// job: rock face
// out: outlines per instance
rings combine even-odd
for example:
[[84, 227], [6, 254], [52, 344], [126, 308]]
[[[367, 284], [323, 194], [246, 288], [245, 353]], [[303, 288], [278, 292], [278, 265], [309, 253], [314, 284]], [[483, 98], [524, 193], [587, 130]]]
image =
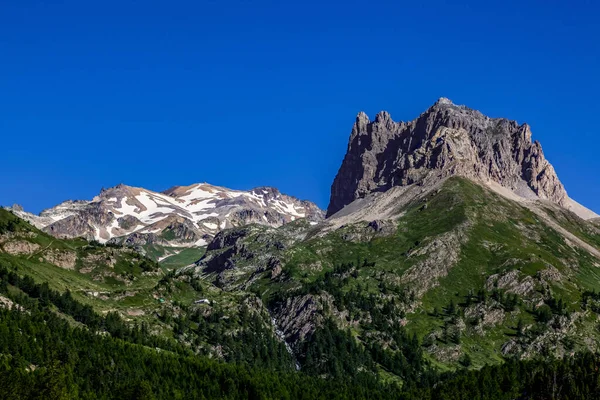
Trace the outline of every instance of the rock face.
[[327, 212], [328, 217], [355, 200], [373, 192], [384, 191], [395, 186], [406, 186], [412, 184], [429, 184], [452, 175], [458, 175], [482, 181], [493, 181], [523, 197], [545, 199], [566, 207], [569, 199], [551, 164], [546, 160], [539, 142], [532, 142], [531, 131], [528, 125], [500, 118], [490, 118], [475, 110], [453, 104], [450, 100], [442, 98], [412, 122], [394, 122], [388, 112], [380, 112], [372, 122], [365, 113], [359, 113], [352, 130], [346, 155], [331, 188], [331, 197]]
[[261, 187], [246, 191], [233, 190], [204, 183], [187, 186], [176, 186], [162, 193], [123, 185], [104, 190], [91, 201], [67, 201], [43, 212], [38, 216], [24, 212], [19, 206], [11, 209], [15, 214], [56, 237], [64, 238], [81, 237], [102, 242], [109, 241], [139, 245], [151, 243], [181, 247], [206, 245], [219, 231], [228, 228], [257, 224], [277, 227], [297, 219], [305, 218], [313, 223], [323, 220], [323, 212], [313, 203], [282, 194], [275, 188]]

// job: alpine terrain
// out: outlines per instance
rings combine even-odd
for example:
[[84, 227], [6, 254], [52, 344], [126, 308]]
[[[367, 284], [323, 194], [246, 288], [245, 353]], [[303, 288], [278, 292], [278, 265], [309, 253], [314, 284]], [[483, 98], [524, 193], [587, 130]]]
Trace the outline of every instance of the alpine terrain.
[[263, 187], [244, 192], [203, 184], [173, 188], [161, 193], [122, 185], [103, 191], [91, 201], [68, 201], [34, 216], [17, 207], [0, 210], [0, 380], [1, 398], [28, 398], [42, 393], [49, 398], [218, 398], [583, 399], [600, 398], [600, 216], [571, 199], [527, 124], [488, 116], [442, 97], [412, 122], [396, 122], [384, 111], [372, 120], [360, 112], [352, 128], [346, 154], [334, 180], [326, 215], [315, 205]]
[[276, 227], [299, 218], [304, 218], [315, 224], [323, 218], [323, 212], [313, 203], [282, 194], [275, 188], [261, 187], [248, 191], [239, 191], [203, 183], [187, 186], [175, 186], [161, 193], [122, 184], [109, 189], [103, 189], [100, 194], [90, 201], [66, 201], [37, 215], [26, 212], [17, 204], [10, 209], [17, 215], [30, 222], [36, 227], [58, 238], [72, 238], [79, 237], [104, 243], [121, 243], [135, 247], [145, 254], [156, 259], [166, 258], [179, 253], [186, 248], [204, 247], [219, 230], [255, 223]]

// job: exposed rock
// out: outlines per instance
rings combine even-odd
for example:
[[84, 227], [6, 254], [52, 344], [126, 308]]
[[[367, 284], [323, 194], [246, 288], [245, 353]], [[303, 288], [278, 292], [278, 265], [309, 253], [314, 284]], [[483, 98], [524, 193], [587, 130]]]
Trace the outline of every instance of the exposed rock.
[[98, 266], [105, 265], [112, 268], [116, 264], [116, 260], [113, 256], [108, 256], [105, 254], [89, 254], [84, 258], [82, 260], [84, 267], [80, 269], [80, 272], [85, 273], [90, 272]]
[[390, 236], [396, 233], [396, 223], [392, 220], [374, 220], [362, 226], [355, 225], [350, 227], [346, 226], [341, 226], [339, 229], [345, 230], [340, 237], [344, 240], [352, 242], [367, 242], [376, 237]]
[[395, 230], [396, 227], [393, 221], [373, 220], [368, 225], [368, 227], [372, 228], [374, 231], [380, 234], [386, 235], [390, 235], [394, 233], [395, 233], [396, 229]]
[[44, 257], [46, 261], [57, 266], [65, 269], [74, 270], [76, 265], [77, 259], [77, 254], [72, 251], [66, 251], [55, 250], [51, 251], [44, 252]]
[[546, 281], [547, 282], [551, 282], [553, 281], [558, 282], [562, 281], [563, 277], [563, 275], [556, 268], [552, 266], [548, 266], [546, 269], [538, 271], [537, 276], [541, 279]]
[[145, 244], [158, 244], [178, 247], [205, 246], [220, 230], [253, 224], [275, 227], [303, 218], [315, 224], [323, 219], [323, 212], [314, 203], [297, 199], [281, 193], [275, 188], [261, 187], [248, 191], [237, 191], [204, 183], [187, 186], [177, 186], [161, 193], [121, 184], [109, 189], [103, 189], [100, 194], [90, 201], [67, 201], [44, 211], [38, 216], [24, 212], [20, 207], [10, 208], [13, 212], [51, 235], [61, 238], [81, 237], [102, 242]]
[[486, 289], [490, 291], [495, 288], [506, 290], [509, 293], [517, 294], [522, 296], [530, 294], [535, 291], [535, 284], [533, 280], [529, 275], [520, 280], [521, 274], [518, 270], [510, 270], [510, 271], [500, 274], [491, 275], [487, 280], [486, 285]]
[[305, 295], [286, 299], [286, 302], [273, 313], [274, 317], [278, 322], [278, 327], [283, 333], [287, 342], [295, 343], [304, 340], [306, 336], [312, 333], [316, 327], [322, 322], [322, 315], [320, 314], [321, 306], [319, 300], [312, 295]]
[[207, 251], [222, 249], [236, 245], [242, 238], [246, 237], [250, 233], [249, 229], [235, 229], [237, 230], [223, 231], [218, 233], [207, 247]]
[[0, 307], [6, 308], [8, 309], [12, 309], [14, 302], [8, 298], [1, 295], [0, 296]]
[[10, 241], [2, 244], [2, 247], [5, 252], [12, 255], [29, 255], [37, 252], [41, 247], [37, 244], [22, 240], [16, 240], [14, 241]]
[[135, 232], [124, 237], [122, 238], [115, 238], [111, 239], [108, 243], [121, 244], [134, 247], [140, 246], [148, 244], [157, 244], [166, 245], [169, 243], [154, 233], [141, 233]]
[[404, 186], [416, 183], [429, 185], [447, 176], [459, 175], [483, 181], [494, 181], [523, 197], [546, 199], [566, 207], [568, 197], [551, 164], [545, 159], [539, 141], [532, 142], [530, 126], [503, 119], [487, 117], [475, 110], [455, 105], [447, 99], [442, 98], [412, 122], [394, 122], [388, 112], [380, 112], [372, 122], [363, 112], [358, 115], [351, 134], [346, 155], [331, 188], [331, 197], [326, 216], [331, 216], [356, 199], [364, 197], [369, 193], [385, 191], [395, 186]]
[[458, 261], [461, 244], [467, 239], [464, 233], [466, 226], [461, 226], [459, 229], [446, 233], [432, 239], [427, 243], [419, 247], [409, 254], [409, 257], [420, 256], [427, 256], [424, 260], [419, 261], [405, 272], [402, 278], [402, 283], [409, 284], [417, 296], [420, 296], [428, 290], [436, 285], [439, 278], [446, 276], [448, 272]]
[[484, 335], [487, 328], [491, 328], [502, 323], [505, 317], [505, 313], [498, 303], [491, 301], [493, 302], [487, 303], [482, 302], [470, 306], [465, 309], [465, 318], [478, 322], [475, 325], [475, 330], [479, 335]]
[[281, 261], [275, 258], [274, 258], [269, 262], [269, 266], [272, 268], [271, 273], [271, 279], [274, 279], [280, 276], [282, 272], [282, 268]]
[[454, 362], [458, 361], [462, 353], [462, 349], [460, 345], [446, 346], [441, 346], [435, 345], [430, 347], [427, 351], [434, 357], [439, 361], [445, 363]]

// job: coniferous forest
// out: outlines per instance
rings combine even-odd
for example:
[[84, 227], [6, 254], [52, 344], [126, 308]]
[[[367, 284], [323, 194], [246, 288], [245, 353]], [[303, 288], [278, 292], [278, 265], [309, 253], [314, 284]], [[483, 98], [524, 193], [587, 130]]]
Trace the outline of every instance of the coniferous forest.
[[403, 385], [384, 382], [376, 373], [351, 370], [354, 363], [369, 364], [370, 354], [345, 337], [344, 333], [328, 325], [307, 344], [306, 358], [316, 357], [317, 352], [327, 352], [330, 362], [324, 366], [308, 362], [306, 371], [295, 372], [281, 363], [281, 368], [261, 368], [248, 361], [224, 363], [193, 354], [179, 343], [152, 335], [144, 325], [128, 326], [115, 312], [100, 316], [93, 309], [74, 300], [70, 293], [59, 293], [3, 265], [0, 271], [0, 294], [14, 302], [13, 306], [0, 310], [0, 398], [5, 399], [207, 399], [211, 398], [246, 399], [540, 399], [591, 399], [600, 397], [600, 358], [595, 354], [583, 353], [562, 359], [521, 361], [508, 359], [502, 364], [475, 370], [460, 369], [454, 372], [438, 373], [424, 367], [419, 355], [396, 367], [405, 370]]

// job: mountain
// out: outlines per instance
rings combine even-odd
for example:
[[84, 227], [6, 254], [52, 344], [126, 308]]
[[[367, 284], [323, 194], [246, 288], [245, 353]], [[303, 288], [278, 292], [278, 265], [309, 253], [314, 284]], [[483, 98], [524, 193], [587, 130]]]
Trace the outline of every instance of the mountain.
[[540, 142], [533, 142], [530, 126], [501, 118], [490, 118], [475, 110], [454, 104], [446, 98], [442, 98], [412, 122], [394, 122], [388, 112], [380, 112], [372, 122], [365, 113], [359, 113], [352, 130], [346, 155], [331, 188], [331, 197], [326, 216], [331, 216], [353, 201], [371, 193], [385, 191], [393, 187], [416, 184], [428, 187], [449, 176], [462, 176], [486, 183], [497, 184], [524, 199], [543, 199], [551, 201], [573, 211], [583, 218], [590, 219], [599, 216], [570, 199], [551, 164], [545, 159]]
[[[477, 367], [509, 357], [530, 358], [540, 353], [561, 357], [579, 350], [597, 350], [600, 296], [594, 292], [600, 289], [600, 231], [595, 214], [570, 199], [537, 141], [532, 143], [530, 127], [502, 119], [493, 119], [443, 98], [412, 123], [394, 123], [387, 113], [380, 113], [373, 123], [360, 113], [351, 134], [348, 151], [333, 185], [327, 219], [314, 227], [300, 221], [277, 228], [256, 226], [236, 228], [220, 232], [208, 246], [206, 254], [194, 265], [178, 270], [179, 276], [191, 275], [211, 282], [226, 293], [254, 293], [268, 309], [278, 330], [293, 350], [303, 369], [319, 374], [333, 374], [337, 367], [327, 362], [333, 357], [350, 363], [340, 368], [380, 368], [398, 379], [407, 379], [402, 365], [415, 357], [410, 342], [420, 340], [423, 359], [452, 368], [465, 364]], [[341, 341], [360, 345], [362, 361], [348, 360], [343, 353], [323, 355], [321, 340], [329, 335], [339, 335]], [[367, 367], [369, 359], [377, 366]]]
[[[344, 250], [336, 261], [329, 253], [324, 260], [342, 263], [306, 286], [307, 273], [301, 271], [297, 282], [283, 276], [291, 270], [274, 264], [269, 272], [275, 290], [268, 306], [261, 302], [259, 290], [223, 290], [189, 272], [164, 274], [157, 264], [126, 248], [78, 239], [56, 239], [0, 208], [0, 356], [8, 361], [0, 367], [0, 398], [15, 399], [38, 398], [191, 398], [389, 399], [422, 400], [467, 398], [580, 399], [597, 398], [600, 391], [599, 356], [585, 353], [565, 358], [528, 361], [507, 358], [504, 364], [487, 366], [478, 372], [477, 366], [500, 360], [459, 358], [460, 369], [444, 374], [426, 358], [431, 350], [441, 350], [436, 354], [454, 357], [459, 353], [480, 351], [469, 340], [469, 326], [461, 340], [460, 331], [463, 304], [450, 304], [446, 310], [431, 314], [439, 320], [447, 320], [440, 337], [412, 338], [406, 331], [414, 328], [414, 319], [405, 319], [395, 300], [392, 280], [388, 287], [361, 287], [361, 276], [380, 270], [376, 262], [344, 263]], [[252, 250], [284, 251], [297, 240], [311, 239], [302, 233], [311, 227], [304, 219], [276, 228], [254, 225], [218, 233], [211, 251], [234, 245], [243, 253], [245, 240], [239, 229], [259, 240], [245, 255], [248, 260]], [[514, 340], [518, 346], [541, 334], [543, 343], [549, 336], [543, 329], [561, 332], [563, 321], [571, 318], [563, 302], [549, 302], [554, 306], [536, 314], [537, 324], [532, 332], [529, 321], [517, 324]], [[504, 307], [518, 309], [520, 304], [496, 291], [484, 301], [473, 295], [472, 305], [492, 307], [492, 319], [485, 313], [481, 325], [487, 327]], [[585, 312], [581, 329], [592, 324], [598, 309], [598, 294], [584, 292], [581, 307]], [[576, 350], [581, 344], [569, 337], [550, 336], [551, 342]], [[464, 347], [443, 352], [444, 342], [462, 342]], [[66, 252], [74, 255], [74, 267], [58, 261]], [[486, 330], [492, 337], [480, 336], [478, 340], [495, 342], [502, 335]], [[597, 331], [588, 329], [587, 343], [591, 343]], [[273, 233], [289, 243], [266, 239]], [[287, 338], [290, 331], [298, 332], [299, 339]], [[359, 283], [348, 293], [348, 284]], [[369, 229], [387, 231], [372, 224]], [[356, 325], [357, 318], [369, 317]], [[299, 291], [307, 292], [298, 301]], [[339, 236], [347, 241], [346, 231]], [[432, 214], [440, 215], [432, 205]]]
[[19, 207], [13, 207], [13, 212], [53, 236], [63, 238], [81, 237], [103, 243], [108, 241], [133, 245], [158, 245], [176, 247], [205, 246], [216, 233], [223, 229], [255, 223], [276, 227], [299, 218], [305, 218], [315, 224], [322, 219], [323, 213], [315, 204], [282, 194], [275, 188], [261, 187], [246, 191], [233, 190], [204, 183], [187, 186], [176, 186], [162, 193], [123, 185], [104, 190], [91, 201], [67, 201], [41, 212], [39, 216], [27, 213]]
[[[488, 117], [442, 98], [412, 123], [395, 123], [383, 112], [372, 123], [361, 113], [354, 125], [347, 153], [334, 183], [326, 220], [312, 206], [263, 187], [244, 193], [202, 185], [177, 187], [161, 193], [121, 186], [104, 191], [92, 201], [67, 202], [33, 217], [17, 207], [0, 211], [0, 330], [12, 336], [0, 343], [0, 357], [12, 357], [0, 371], [0, 383], [10, 375], [31, 393], [60, 378], [56, 365], [68, 365], [65, 381], [79, 389], [86, 398], [111, 397], [105, 379], [118, 383], [119, 395], [143, 385], [159, 398], [195, 397], [298, 398], [336, 397], [422, 399], [495, 398], [501, 399], [596, 398], [600, 395], [600, 329], [600, 217], [571, 199], [526, 125]], [[207, 240], [203, 253], [183, 252], [186, 263], [168, 258], [156, 263], [123, 244], [156, 242], [187, 245]], [[156, 380], [156, 371], [171, 371], [164, 380]], [[104, 241], [63, 237], [74, 234]], [[41, 225], [41, 231], [16, 215]], [[58, 353], [44, 342], [62, 346]], [[88, 351], [99, 365], [86, 361]]]

